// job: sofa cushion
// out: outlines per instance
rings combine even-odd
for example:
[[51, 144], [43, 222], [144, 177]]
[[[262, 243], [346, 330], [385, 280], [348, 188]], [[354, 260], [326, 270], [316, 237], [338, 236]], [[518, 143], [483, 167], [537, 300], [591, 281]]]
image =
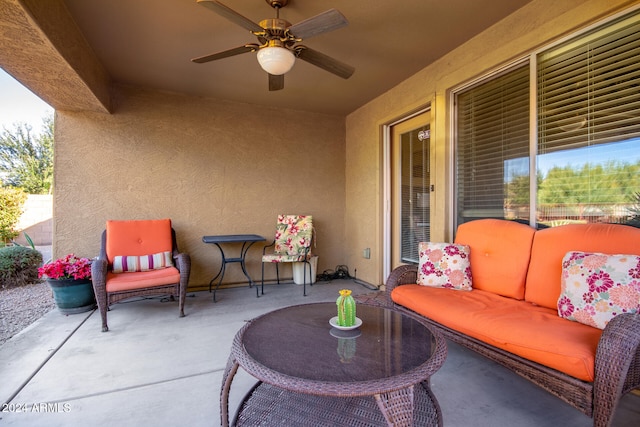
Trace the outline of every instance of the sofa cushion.
[[391, 296], [393, 301], [443, 325], [496, 347], [557, 370], [579, 379], [591, 382], [594, 378], [594, 364], [597, 345], [602, 333], [599, 329], [563, 319], [557, 315], [557, 311], [476, 289], [469, 292], [458, 292], [448, 289], [427, 287], [416, 285], [403, 285], [393, 289]]
[[609, 321], [618, 314], [625, 313], [637, 313], [640, 308], [640, 256], [628, 255], [609, 255], [597, 253], [569, 252], [564, 256], [563, 263], [561, 286], [562, 290], [558, 302], [558, 314], [562, 317], [602, 329], [606, 326]]
[[473, 288], [483, 290], [518, 299], [523, 299], [525, 294], [525, 282], [532, 242], [535, 231], [532, 227], [512, 221], [493, 219], [482, 219], [468, 222], [459, 226], [455, 238], [456, 243], [470, 246], [470, 259]]
[[162, 219], [160, 220], [130, 220], [121, 221], [109, 220], [106, 224], [106, 252], [109, 263], [113, 264], [115, 256], [140, 256], [168, 251], [172, 251], [173, 242], [172, 238], [171, 219]]
[[154, 270], [143, 272], [134, 272], [125, 274], [108, 272], [106, 280], [106, 292], [113, 292], [146, 288], [165, 285], [176, 284], [180, 282], [180, 272], [174, 267], [170, 267], [159, 270]]
[[449, 243], [423, 242], [419, 242], [419, 265], [417, 279], [418, 285], [440, 287], [461, 290], [472, 290], [472, 285], [471, 270], [469, 260], [469, 246]]
[[566, 253], [571, 251], [594, 252], [610, 254], [629, 254], [640, 255], [640, 229], [630, 226], [615, 224], [571, 224], [537, 231], [534, 237], [530, 264], [526, 282], [525, 300], [557, 311], [557, 303], [561, 292], [562, 260]]

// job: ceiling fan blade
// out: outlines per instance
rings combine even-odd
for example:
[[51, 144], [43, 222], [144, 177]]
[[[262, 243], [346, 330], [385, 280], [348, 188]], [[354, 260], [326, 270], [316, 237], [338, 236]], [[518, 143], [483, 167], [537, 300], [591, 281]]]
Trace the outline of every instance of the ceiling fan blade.
[[275, 75], [269, 74], [269, 91], [275, 91], [280, 90], [284, 88], [284, 74], [282, 75]]
[[354, 73], [355, 68], [351, 66], [326, 55], [315, 50], [308, 48], [305, 46], [296, 46], [295, 48], [296, 56], [301, 59], [338, 76], [347, 79]]
[[261, 32], [265, 30], [254, 22], [219, 2], [215, 0], [197, 0], [197, 3], [202, 5], [220, 15], [252, 32]]
[[197, 63], [204, 63], [233, 56], [249, 52], [253, 52], [259, 49], [259, 45], [255, 44], [249, 44], [242, 46], [238, 47], [224, 51], [208, 55], [192, 59], [190, 61]]
[[290, 34], [300, 39], [305, 39], [341, 28], [349, 24], [346, 18], [342, 13], [335, 9], [331, 9], [320, 14], [302, 21], [293, 25], [288, 29]]

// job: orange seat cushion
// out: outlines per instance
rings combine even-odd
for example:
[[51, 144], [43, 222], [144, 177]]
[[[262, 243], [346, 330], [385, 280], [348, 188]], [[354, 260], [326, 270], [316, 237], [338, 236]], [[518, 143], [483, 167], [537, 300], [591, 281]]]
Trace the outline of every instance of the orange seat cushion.
[[447, 289], [426, 287], [412, 284], [399, 286], [392, 291], [393, 301], [443, 325], [496, 347], [585, 381], [592, 382], [594, 378], [595, 354], [602, 330], [558, 317], [557, 311], [476, 289], [469, 292], [463, 292]]
[[172, 244], [171, 219], [155, 220], [107, 221], [106, 226], [106, 251], [109, 264], [112, 264], [115, 256], [141, 256], [154, 254], [172, 250]]
[[108, 272], [106, 280], [106, 292], [114, 292], [146, 288], [164, 285], [175, 284], [180, 282], [180, 273], [175, 266], [158, 270], [147, 271], [143, 272], [132, 272], [116, 273]]
[[561, 292], [562, 260], [568, 251], [594, 252], [614, 255], [619, 254], [640, 255], [640, 229], [630, 226], [615, 224], [571, 224], [537, 231], [534, 237], [530, 265], [526, 283], [525, 300], [548, 308], [557, 309], [557, 303]]
[[525, 283], [533, 238], [535, 231], [532, 227], [517, 222], [495, 219], [482, 219], [468, 222], [460, 225], [456, 234], [455, 243], [470, 246], [470, 260], [473, 288], [487, 291], [517, 299], [523, 299], [525, 294]]

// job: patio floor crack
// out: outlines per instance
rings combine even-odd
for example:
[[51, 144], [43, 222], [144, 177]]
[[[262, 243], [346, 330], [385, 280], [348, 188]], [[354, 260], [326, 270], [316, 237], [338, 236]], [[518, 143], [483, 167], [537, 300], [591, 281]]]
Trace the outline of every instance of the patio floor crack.
[[164, 384], [200, 376], [214, 373], [224, 371], [224, 367], [220, 369], [215, 369], [181, 376], [168, 379], [151, 382], [113, 389], [99, 392], [65, 398], [65, 399], [52, 400], [46, 403], [63, 403], [80, 400], [88, 398], [96, 397], [127, 391], [134, 390], [157, 385]]

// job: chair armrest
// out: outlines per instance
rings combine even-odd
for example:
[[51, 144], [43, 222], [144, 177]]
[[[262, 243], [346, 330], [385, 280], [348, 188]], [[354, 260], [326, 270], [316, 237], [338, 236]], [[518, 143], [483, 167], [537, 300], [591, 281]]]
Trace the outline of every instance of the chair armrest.
[[609, 412], [616, 407], [619, 400], [627, 391], [640, 386], [640, 314], [626, 314], [616, 315], [607, 325], [603, 331], [597, 349], [595, 363], [594, 398], [594, 420], [598, 419], [599, 415]]
[[186, 253], [179, 253], [173, 255], [175, 266], [180, 272], [182, 277], [186, 275], [187, 280], [190, 274], [191, 262], [190, 255]]
[[417, 284], [417, 275], [418, 265], [403, 265], [394, 269], [390, 274], [385, 285], [386, 292], [390, 293], [396, 287], [405, 284]]
[[272, 247], [275, 245], [275, 239], [272, 243], [263, 247], [263, 255], [267, 254], [266, 253], [267, 248]]

